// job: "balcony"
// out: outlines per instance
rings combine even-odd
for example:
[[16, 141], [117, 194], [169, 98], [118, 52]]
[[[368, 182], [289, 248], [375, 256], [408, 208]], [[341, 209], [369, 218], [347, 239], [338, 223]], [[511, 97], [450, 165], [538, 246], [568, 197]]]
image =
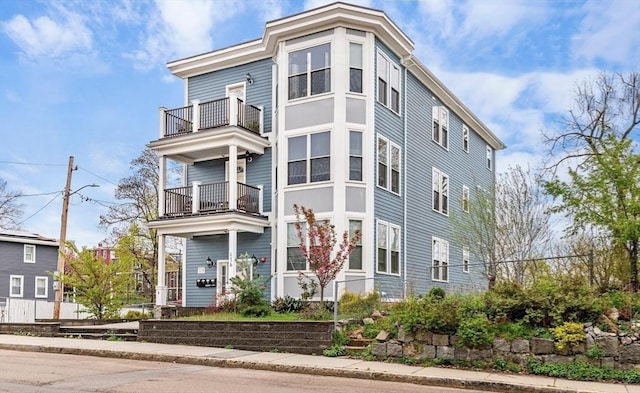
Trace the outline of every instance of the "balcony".
[[181, 187], [165, 189], [161, 199], [162, 204], [159, 218], [148, 223], [149, 228], [157, 229], [163, 234], [188, 237], [203, 235], [224, 233], [233, 229], [246, 232], [262, 233], [265, 227], [269, 225], [268, 221], [262, 213], [262, 204], [263, 194], [262, 189], [241, 183], [237, 183], [236, 192], [231, 193], [230, 182], [224, 182], [201, 184], [195, 181], [192, 187]]
[[160, 108], [160, 130], [159, 139], [150, 143], [149, 147], [156, 150], [159, 154], [178, 161], [190, 164], [194, 162], [220, 158], [229, 154], [228, 146], [235, 145], [240, 152], [264, 154], [264, 149], [269, 146], [268, 139], [262, 136], [264, 124], [264, 115], [262, 109], [256, 106], [247, 104], [235, 95], [228, 96], [230, 97], [203, 102], [194, 99], [191, 106], [171, 109]]

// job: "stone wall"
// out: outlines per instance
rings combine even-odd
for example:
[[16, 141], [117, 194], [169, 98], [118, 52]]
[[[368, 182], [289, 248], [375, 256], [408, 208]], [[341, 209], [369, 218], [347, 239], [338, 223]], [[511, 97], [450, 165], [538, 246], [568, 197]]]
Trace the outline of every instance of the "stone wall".
[[[499, 358], [522, 365], [526, 364], [527, 359], [533, 356], [544, 362], [566, 363], [580, 360], [604, 367], [627, 369], [640, 365], [640, 333], [629, 334], [624, 332], [614, 333], [601, 332], [597, 327], [587, 325], [585, 329], [586, 341], [563, 351], [557, 350], [553, 340], [541, 338], [517, 339], [510, 341], [500, 338], [496, 338], [491, 345], [479, 348], [470, 348], [457, 345], [457, 336], [453, 335], [440, 334], [419, 330], [415, 332], [408, 332], [400, 327], [397, 339], [388, 339], [383, 331], [372, 345], [372, 354], [379, 360], [390, 358], [409, 357], [421, 360], [437, 358], [471, 362], [476, 361], [492, 362]], [[595, 358], [587, 355], [594, 346], [598, 347], [599, 356]]]

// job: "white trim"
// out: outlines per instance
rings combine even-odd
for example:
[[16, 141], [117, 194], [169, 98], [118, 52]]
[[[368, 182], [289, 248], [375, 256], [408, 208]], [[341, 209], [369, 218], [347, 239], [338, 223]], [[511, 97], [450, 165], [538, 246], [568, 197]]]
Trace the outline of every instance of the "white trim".
[[[450, 132], [449, 111], [445, 106], [439, 105], [441, 106], [432, 106], [432, 141], [439, 145], [443, 148], [448, 151], [449, 147]], [[437, 130], [436, 127], [436, 122], [437, 124]]]
[[[437, 282], [449, 282], [449, 276], [450, 278], [449, 269], [450, 264], [449, 251], [449, 242], [445, 240], [438, 237], [432, 236], [431, 261], [431, 280]], [[437, 268], [439, 277], [438, 279], [434, 278], [434, 272], [436, 268], [434, 263], [435, 259], [436, 253], [440, 255], [438, 259], [439, 264]], [[446, 279], [442, 279], [444, 269], [446, 272]]]
[[[9, 278], [9, 296], [12, 297], [17, 297], [21, 298], [24, 297], [24, 276], [22, 275], [10, 275]], [[18, 294], [14, 294], [13, 291], [14, 285], [13, 287], [13, 282], [14, 278], [20, 279], [20, 293]]]
[[[375, 79], [376, 83], [375, 96], [376, 102], [387, 108], [397, 115], [400, 116], [402, 112], [402, 94], [403, 90], [402, 85], [402, 80], [401, 76], [402, 70], [399, 64], [389, 58], [384, 52], [377, 48], [376, 55], [376, 72]], [[392, 96], [393, 88], [392, 83], [393, 69], [396, 69], [398, 73], [397, 87], [398, 95], [398, 110], [396, 111], [392, 106]], [[379, 88], [380, 90], [379, 82], [380, 76], [386, 83], [385, 89], [386, 88], [385, 96], [387, 102], [385, 103], [378, 100], [379, 96]], [[386, 62], [386, 69], [384, 75], [380, 75], [379, 59]]]
[[[48, 298], [48, 277], [44, 276], [35, 276], [34, 285], [34, 294], [35, 298]], [[42, 281], [43, 280], [44, 282], [44, 294], [39, 296], [38, 291], [38, 281]]]
[[[376, 237], [375, 256], [374, 260], [375, 262], [375, 272], [379, 274], [400, 277], [402, 274], [402, 246], [401, 248], [402, 240], [402, 228], [398, 225], [392, 224], [384, 220], [376, 219], [375, 230]], [[386, 241], [385, 266], [386, 270], [383, 271], [378, 269], [378, 251], [379, 247], [378, 228], [381, 225], [386, 227]], [[398, 262], [397, 260], [398, 268], [398, 272], [396, 273], [391, 272], [391, 256], [392, 252], [391, 243], [393, 229], [397, 229], [398, 233], [397, 245], [398, 247]]]
[[[469, 213], [470, 209], [470, 191], [468, 186], [464, 185], [462, 187], [462, 211], [466, 213]], [[465, 207], [465, 203], [466, 201], [466, 205]]]
[[465, 124], [463, 122], [462, 129], [462, 148], [465, 153], [469, 153], [470, 143], [470, 134], [469, 127]]
[[[385, 137], [377, 133], [375, 141], [375, 169], [376, 177], [375, 175], [376, 186], [397, 195], [401, 196], [402, 182], [402, 148], [397, 144]], [[379, 184], [379, 155], [378, 150], [379, 144], [377, 141], [381, 139], [386, 142], [387, 146], [386, 157], [387, 161], [386, 174], [386, 183], [384, 187]], [[393, 171], [392, 158], [393, 156], [392, 151], [394, 148], [398, 150], [398, 192], [392, 190], [392, 179]]]
[[[36, 262], [36, 246], [32, 244], [24, 244], [23, 249], [23, 261], [24, 263], [28, 263], [35, 264]], [[32, 247], [32, 259], [27, 259], [27, 248], [30, 248], [28, 247]]]
[[[442, 171], [436, 168], [437, 167], [432, 167], [432, 185], [431, 204], [432, 210], [448, 217], [450, 209], [449, 210], [450, 202], [450, 180], [449, 176]], [[434, 191], [438, 191], [439, 198], [438, 203], [438, 210], [434, 205]], [[446, 196], [446, 205], [445, 205], [443, 196], [447, 195]], [[446, 184], [444, 179], [446, 178]]]
[[464, 246], [462, 248], [462, 256], [463, 254], [462, 261], [462, 269], [463, 273], [469, 273], [470, 256], [470, 252], [468, 247]]

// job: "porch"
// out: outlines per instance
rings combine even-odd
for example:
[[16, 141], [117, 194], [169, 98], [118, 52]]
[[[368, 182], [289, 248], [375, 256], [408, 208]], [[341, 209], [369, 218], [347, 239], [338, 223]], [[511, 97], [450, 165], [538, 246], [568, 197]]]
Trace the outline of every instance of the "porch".
[[252, 186], [242, 183], [237, 183], [237, 197], [234, 203], [230, 203], [229, 181], [224, 182], [201, 184], [195, 181], [193, 186], [164, 189], [164, 209], [159, 219], [222, 213], [239, 212], [254, 215], [260, 215], [262, 211], [263, 192], [261, 188]]

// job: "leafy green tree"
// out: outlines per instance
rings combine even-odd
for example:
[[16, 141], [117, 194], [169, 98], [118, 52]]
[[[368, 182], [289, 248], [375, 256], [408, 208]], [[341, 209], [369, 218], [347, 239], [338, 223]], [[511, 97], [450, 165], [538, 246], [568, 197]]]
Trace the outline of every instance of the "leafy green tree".
[[[153, 250], [149, 248], [149, 243], [147, 238], [146, 229], [140, 227], [139, 223], [134, 223], [129, 227], [128, 231], [120, 236], [115, 247], [116, 254], [119, 260], [127, 265], [132, 267], [133, 270], [130, 275], [132, 281], [134, 277], [133, 272], [140, 273], [147, 284], [149, 288], [153, 288], [154, 276], [153, 266], [149, 259], [149, 255], [153, 255]], [[130, 286], [135, 289], [135, 282]]]
[[117, 318], [123, 303], [130, 277], [130, 265], [120, 260], [112, 261], [108, 263], [100, 256], [95, 255], [93, 251], [84, 247], [80, 250], [70, 241], [67, 245], [68, 252], [65, 256], [65, 273], [62, 278], [65, 288], [72, 288], [77, 302], [85, 307], [92, 318], [99, 319]]
[[640, 157], [636, 140], [640, 123], [640, 73], [634, 72], [627, 75], [610, 75], [603, 73], [592, 81], [587, 81], [577, 87], [574, 106], [564, 121], [565, 129], [547, 137], [551, 162], [547, 164], [548, 178], [544, 185], [546, 190], [557, 201], [552, 211], [563, 213], [572, 220], [567, 233], [574, 234], [585, 228], [592, 228], [609, 237], [616, 244], [625, 250], [630, 277], [629, 286], [634, 291], [638, 291], [638, 260], [640, 240]]

